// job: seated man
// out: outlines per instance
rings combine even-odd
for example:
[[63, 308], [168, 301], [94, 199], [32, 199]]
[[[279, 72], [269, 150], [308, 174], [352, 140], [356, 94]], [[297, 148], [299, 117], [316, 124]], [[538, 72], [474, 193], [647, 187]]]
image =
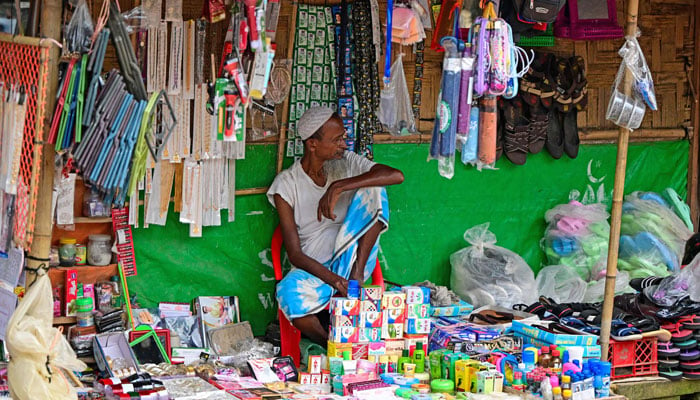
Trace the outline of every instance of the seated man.
[[404, 178], [402, 172], [389, 166], [375, 163], [346, 149], [344, 126], [340, 117], [328, 107], [312, 107], [305, 112], [297, 123], [297, 131], [304, 143], [304, 156], [290, 167], [278, 174], [267, 193], [268, 198], [278, 211], [283, 239], [289, 261], [294, 267], [277, 286], [277, 299], [281, 309], [294, 326], [313, 341], [325, 345], [329, 333], [316, 314], [325, 309], [334, 292], [346, 297], [349, 279], [357, 280], [362, 284], [371, 274], [376, 263], [379, 235], [388, 228], [388, 203], [384, 186], [402, 183]]

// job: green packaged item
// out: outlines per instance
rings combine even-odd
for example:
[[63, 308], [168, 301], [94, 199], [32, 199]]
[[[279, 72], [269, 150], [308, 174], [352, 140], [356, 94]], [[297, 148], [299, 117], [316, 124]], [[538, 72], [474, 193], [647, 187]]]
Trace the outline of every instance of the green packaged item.
[[411, 397], [412, 396], [418, 394], [418, 392], [414, 390], [406, 388], [397, 388], [395, 394], [396, 396], [402, 398], [406, 399], [410, 399]]
[[433, 379], [438, 379], [443, 378], [442, 373], [442, 359], [445, 354], [450, 351], [443, 349], [438, 349], [440, 350], [435, 350], [429, 353], [430, 371], [430, 377]]
[[436, 379], [431, 381], [431, 391], [434, 393], [443, 393], [454, 394], [454, 381], [447, 379]]

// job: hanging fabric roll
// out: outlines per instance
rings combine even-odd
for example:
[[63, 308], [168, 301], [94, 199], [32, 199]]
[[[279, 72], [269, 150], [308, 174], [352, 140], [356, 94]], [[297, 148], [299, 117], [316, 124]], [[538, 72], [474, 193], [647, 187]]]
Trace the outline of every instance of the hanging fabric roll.
[[352, 50], [350, 36], [352, 29], [350, 17], [350, 7], [345, 0], [343, 0], [340, 6], [331, 7], [335, 23], [336, 62], [337, 74], [338, 112], [343, 122], [346, 132], [346, 143], [349, 151], [354, 151], [356, 138], [355, 134], [353, 117], [355, 112], [355, 105], [353, 97], [354, 92], [353, 87], [351, 58]]
[[478, 149], [479, 161], [480, 167], [492, 167], [496, 160], [497, 124], [497, 111], [496, 109], [497, 101], [496, 97], [490, 96], [480, 98], [479, 136], [479, 144]]

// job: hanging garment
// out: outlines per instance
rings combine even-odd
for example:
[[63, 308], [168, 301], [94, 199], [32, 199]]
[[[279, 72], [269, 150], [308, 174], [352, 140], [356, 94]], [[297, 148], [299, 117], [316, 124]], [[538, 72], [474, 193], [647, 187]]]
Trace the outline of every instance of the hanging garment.
[[289, 138], [286, 151], [288, 157], [299, 156], [303, 155], [303, 145], [301, 140], [296, 134], [296, 123], [306, 110], [313, 106], [325, 106], [337, 110], [336, 83], [336, 72], [332, 65], [335, 58], [335, 49], [333, 45], [334, 27], [331, 9], [327, 7], [300, 4], [298, 8], [297, 21], [297, 28], [295, 34], [295, 50], [292, 74], [292, 84], [290, 98], [289, 125]]
[[332, 7], [332, 11], [335, 23], [335, 30], [337, 81], [338, 113], [343, 121], [346, 132], [346, 142], [349, 151], [354, 151], [356, 138], [354, 121], [355, 107], [352, 74], [352, 66], [351, 62], [352, 48], [351, 38], [352, 26], [350, 18], [350, 12], [351, 6], [344, 1], [340, 5]]
[[438, 159], [440, 174], [449, 179], [454, 175], [454, 159], [456, 142], [457, 120], [457, 115], [459, 107], [459, 100], [461, 76], [461, 55], [458, 49], [458, 43], [454, 37], [443, 38], [441, 43], [445, 50], [441, 88], [430, 150], [430, 157]]
[[373, 151], [374, 135], [381, 132], [381, 125], [377, 116], [380, 101], [379, 78], [375, 49], [372, 38], [373, 33], [370, 0], [358, 0], [353, 3], [352, 12], [352, 24], [354, 28], [353, 37], [353, 62], [354, 68], [352, 74], [353, 81], [357, 83], [355, 90], [358, 108], [357, 112], [356, 143], [355, 152], [368, 158], [373, 159]]

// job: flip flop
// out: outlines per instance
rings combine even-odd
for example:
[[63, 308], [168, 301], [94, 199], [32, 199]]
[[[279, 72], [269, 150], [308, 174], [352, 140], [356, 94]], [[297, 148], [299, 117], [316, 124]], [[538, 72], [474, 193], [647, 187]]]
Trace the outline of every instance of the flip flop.
[[698, 316], [694, 315], [688, 315], [678, 319], [678, 321], [681, 325], [683, 329], [691, 330], [695, 331], [696, 330], [700, 330], [700, 319]]
[[621, 320], [617, 319], [613, 319], [611, 322], [611, 328], [610, 335], [617, 341], [622, 341], [639, 340], [643, 339], [642, 335], [640, 330], [634, 327], [632, 327], [627, 323]]
[[679, 356], [681, 352], [679, 348], [673, 346], [672, 342], [659, 342], [657, 345], [657, 351], [658, 355], [663, 357], [670, 358], [675, 358]]
[[680, 369], [686, 371], [696, 371], [700, 370], [700, 360], [697, 360], [693, 361], [686, 361], [680, 362]]
[[697, 341], [693, 339], [689, 339], [681, 342], [675, 342], [674, 345], [683, 351], [684, 350], [694, 349], [697, 348]]
[[700, 350], [694, 349], [690, 349], [681, 352], [678, 358], [682, 361], [692, 361], [697, 360], [700, 356]]
[[680, 371], [672, 370], [659, 370], [659, 376], [666, 378], [672, 381], [678, 381], [682, 379], [684, 374]]
[[576, 242], [573, 238], [565, 237], [557, 237], [552, 240], [552, 248], [557, 255], [562, 256], [567, 256], [577, 251], [578, 250], [578, 246]]
[[652, 201], [658, 204], [667, 208], [671, 208], [670, 206], [662, 196], [654, 192], [644, 192], [639, 195], [639, 198], [643, 200]]
[[683, 377], [690, 380], [696, 380], [700, 379], [700, 371], [684, 371], [683, 373]]
[[580, 218], [566, 216], [559, 219], [556, 224], [557, 228], [564, 233], [572, 236], [576, 236], [587, 233], [584, 229], [586, 229], [589, 223], [585, 220]]
[[678, 323], [672, 324], [663, 325], [662, 328], [668, 330], [672, 335], [671, 341], [675, 343], [682, 342], [692, 338], [693, 332], [685, 329], [681, 329], [679, 324]]
[[658, 365], [659, 369], [663, 368], [664, 369], [669, 369], [678, 367], [680, 365], [680, 361], [676, 359], [660, 359], [662, 358], [658, 359]]
[[600, 221], [602, 222], [597, 222], [590, 224], [589, 223], [588, 229], [593, 233], [600, 237], [604, 238], [607, 241], [609, 238], [609, 234], [610, 228], [606, 220], [605, 222]]
[[633, 288], [639, 292], [648, 287], [658, 285], [663, 279], [662, 277], [652, 276], [647, 277], [639, 279], [634, 279], [630, 280], [629, 285]]
[[663, 198], [670, 204], [670, 207], [676, 214], [684, 223], [689, 230], [693, 231], [694, 229], [690, 215], [690, 209], [688, 205], [683, 201], [675, 190], [671, 188], [666, 188], [662, 193]]
[[643, 232], [636, 235], [635, 239], [634, 239], [638, 249], [644, 253], [656, 250], [670, 271], [675, 272], [679, 271], [680, 269], [679, 261], [676, 255], [663, 243], [655, 236], [648, 232]]
[[637, 247], [637, 243], [635, 241], [632, 236], [626, 235], [621, 235], [619, 243], [619, 257], [628, 259], [637, 254], [639, 254], [639, 251]]

